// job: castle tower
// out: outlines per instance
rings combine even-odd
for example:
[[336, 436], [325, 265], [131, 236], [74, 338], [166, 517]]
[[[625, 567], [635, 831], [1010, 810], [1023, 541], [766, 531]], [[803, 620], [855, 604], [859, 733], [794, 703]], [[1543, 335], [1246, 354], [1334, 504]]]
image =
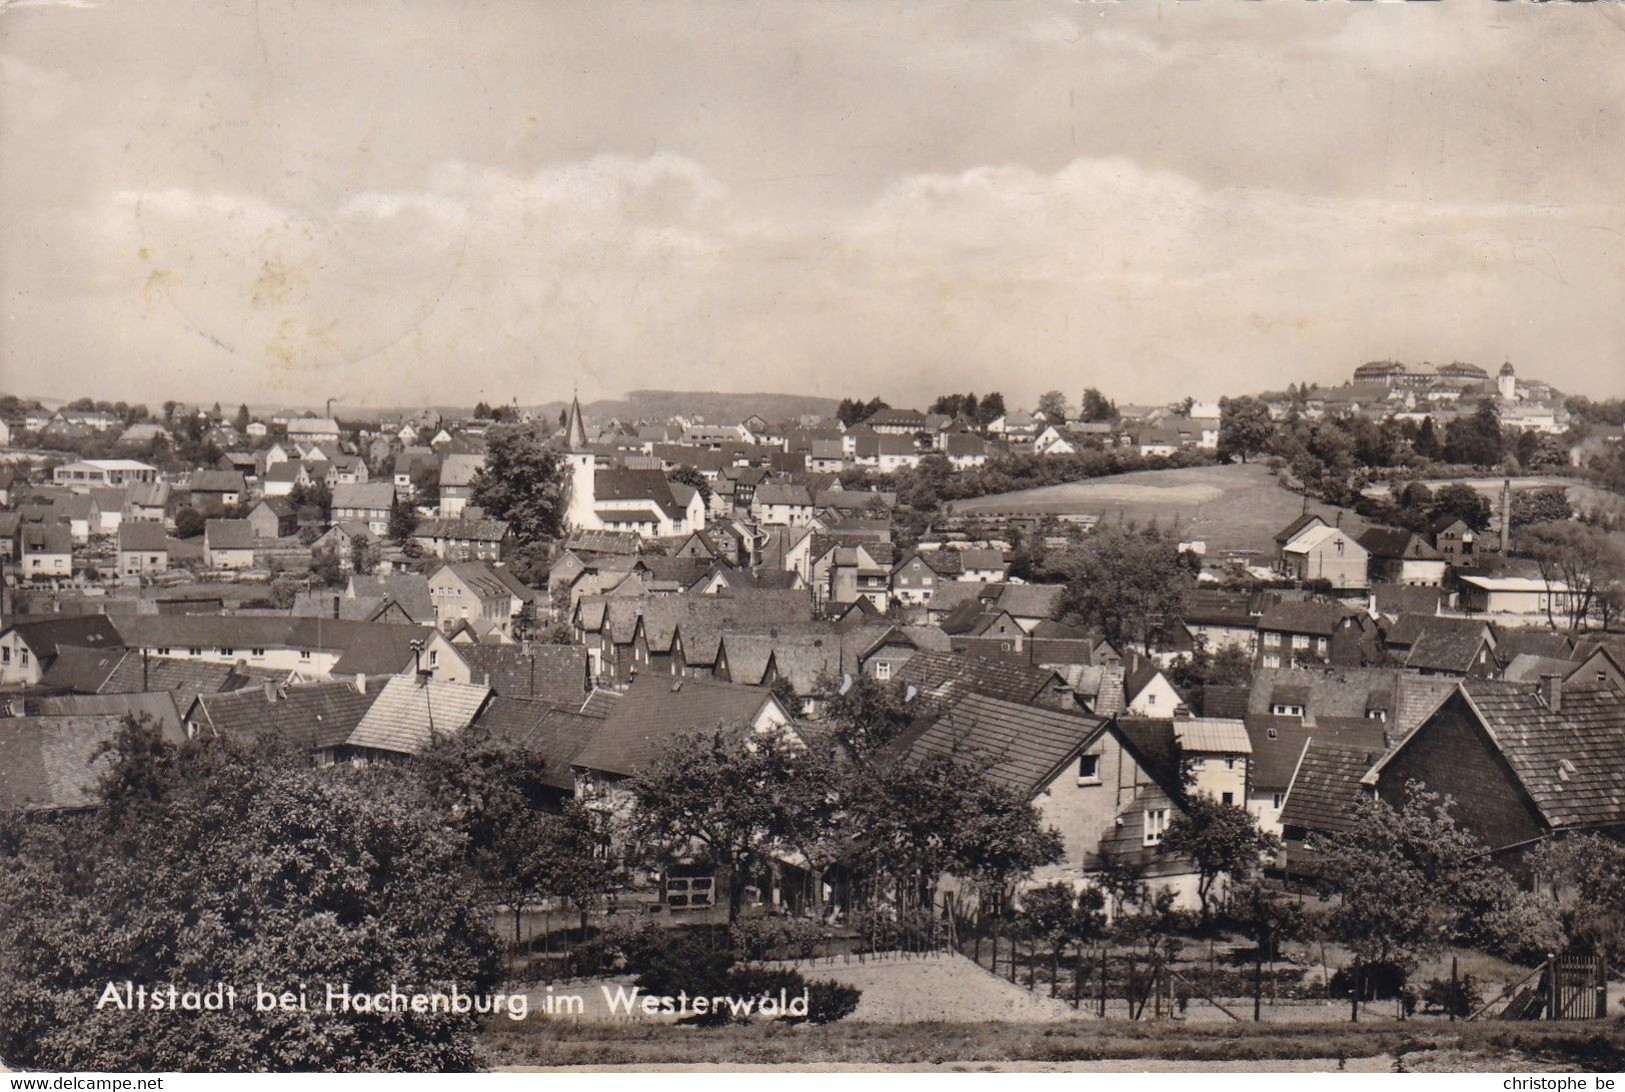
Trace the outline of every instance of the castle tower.
[[566, 520], [570, 527], [577, 529], [601, 529], [595, 513], [595, 457], [588, 447], [588, 441], [578, 397], [573, 397], [566, 421], [565, 436], [565, 457], [571, 472]]
[[1507, 361], [1500, 368], [1497, 381], [1498, 394], [1503, 400], [1511, 401], [1515, 399], [1516, 384], [1514, 367]]

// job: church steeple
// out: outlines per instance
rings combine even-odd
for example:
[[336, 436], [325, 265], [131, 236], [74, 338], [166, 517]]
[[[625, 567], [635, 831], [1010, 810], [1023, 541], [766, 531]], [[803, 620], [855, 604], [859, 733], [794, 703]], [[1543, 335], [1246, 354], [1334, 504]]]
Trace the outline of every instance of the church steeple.
[[573, 395], [566, 423], [565, 436], [567, 450], [577, 452], [587, 450], [588, 440], [580, 407], [578, 395]]

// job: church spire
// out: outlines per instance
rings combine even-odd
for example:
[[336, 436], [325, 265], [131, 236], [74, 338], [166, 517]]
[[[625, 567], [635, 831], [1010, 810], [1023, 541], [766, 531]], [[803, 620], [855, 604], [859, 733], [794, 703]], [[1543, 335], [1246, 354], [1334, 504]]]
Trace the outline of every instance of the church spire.
[[578, 395], [573, 395], [566, 424], [566, 446], [569, 451], [583, 451], [587, 449], [588, 441], [580, 406]]

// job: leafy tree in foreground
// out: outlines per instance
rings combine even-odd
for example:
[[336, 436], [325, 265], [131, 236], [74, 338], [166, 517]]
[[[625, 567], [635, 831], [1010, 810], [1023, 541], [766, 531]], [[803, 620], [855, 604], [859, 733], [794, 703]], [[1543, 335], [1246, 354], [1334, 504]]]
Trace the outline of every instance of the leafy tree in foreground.
[[[380, 1015], [326, 1010], [326, 985], [348, 985], [352, 994], [449, 988], [482, 995], [496, 982], [495, 944], [462, 863], [462, 839], [441, 824], [436, 806], [398, 769], [315, 770], [303, 754], [217, 739], [176, 749], [155, 740], [152, 730], [129, 723], [117, 738], [102, 809], [45, 823], [0, 818], [0, 1008], [0, 1052], [11, 1063], [54, 1070], [321, 1071], [470, 1069], [475, 1065], [473, 1015], [406, 1012]], [[239, 1005], [222, 1011], [137, 1013], [95, 1005], [109, 982], [205, 989], [222, 982], [239, 988]], [[255, 1011], [254, 984], [310, 992], [309, 1011]]]
[[1254, 817], [1242, 807], [1221, 802], [1209, 794], [1199, 793], [1189, 797], [1182, 812], [1171, 821], [1161, 844], [1161, 852], [1188, 858], [1197, 869], [1201, 916], [1204, 927], [1211, 921], [1211, 897], [1215, 883], [1223, 875], [1238, 881], [1245, 880], [1258, 871], [1262, 856], [1279, 848], [1278, 838], [1260, 829]]

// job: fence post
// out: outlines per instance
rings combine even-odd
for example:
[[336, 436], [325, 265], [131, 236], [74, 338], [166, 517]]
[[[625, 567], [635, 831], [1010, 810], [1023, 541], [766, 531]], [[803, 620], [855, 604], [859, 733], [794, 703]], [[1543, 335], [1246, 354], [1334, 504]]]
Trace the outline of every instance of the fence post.
[[1080, 945], [1074, 956], [1074, 984], [1072, 1002], [1075, 1012], [1080, 1008], [1082, 972], [1084, 965], [1083, 949]]
[[1459, 973], [1458, 957], [1453, 954], [1451, 968], [1451, 986], [1449, 998], [1449, 1022], [1453, 1023], [1456, 1019], [1456, 1010], [1460, 1002]]
[[1560, 1018], [1559, 1010], [1561, 1001], [1561, 996], [1558, 978], [1559, 971], [1556, 955], [1549, 955], [1547, 966], [1548, 1020], [1554, 1021]]
[[1105, 944], [1101, 946], [1101, 969], [1099, 991], [1099, 1015], [1102, 1019], [1106, 1017], [1107, 1001], [1108, 949]]
[[1009, 967], [1009, 981], [1014, 985], [1017, 981], [1018, 944], [1016, 932], [1013, 928], [1010, 935], [1010, 946], [1011, 944]]
[[1606, 1019], [1607, 1011], [1608, 969], [1606, 953], [1599, 952], [1597, 956], [1598, 964], [1597, 1015], [1598, 1020]]
[[1031, 993], [1035, 988], [1035, 975], [1036, 949], [1030, 942], [1028, 952], [1028, 964], [1027, 987]]
[[1253, 1018], [1255, 1022], [1261, 1022], [1262, 980], [1261, 976], [1262, 964], [1262, 955], [1259, 951], [1255, 956], [1254, 993]]

